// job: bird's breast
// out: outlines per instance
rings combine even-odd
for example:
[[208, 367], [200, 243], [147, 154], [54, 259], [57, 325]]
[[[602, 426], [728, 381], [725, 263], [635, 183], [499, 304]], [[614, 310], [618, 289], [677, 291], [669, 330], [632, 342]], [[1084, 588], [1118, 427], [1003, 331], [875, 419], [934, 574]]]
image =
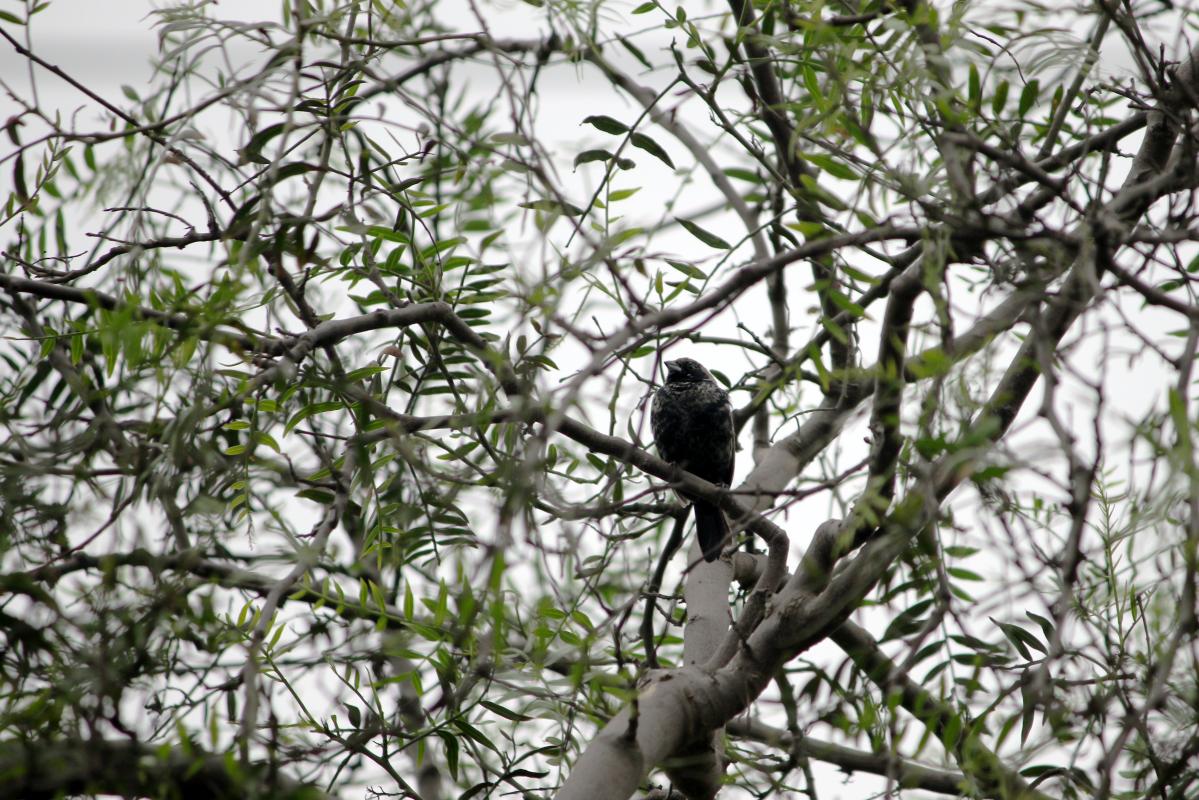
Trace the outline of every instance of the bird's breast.
[[731, 410], [727, 396], [718, 386], [703, 384], [668, 385], [659, 390], [654, 400], [651, 422], [657, 448], [664, 459], [712, 481], [727, 482], [730, 478], [735, 446]]

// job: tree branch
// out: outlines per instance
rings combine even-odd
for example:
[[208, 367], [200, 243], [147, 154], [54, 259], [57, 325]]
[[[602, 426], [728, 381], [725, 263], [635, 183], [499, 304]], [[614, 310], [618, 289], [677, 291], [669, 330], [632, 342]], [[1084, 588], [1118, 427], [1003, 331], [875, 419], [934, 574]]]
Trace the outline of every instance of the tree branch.
[[164, 788], [169, 796], [183, 800], [238, 800], [252, 796], [297, 800], [323, 800], [330, 797], [314, 785], [299, 782], [280, 774], [276, 765], [263, 762], [238, 762], [233, 770], [226, 756], [206, 753], [193, 744], [164, 750], [161, 744], [149, 745], [138, 742], [94, 739], [28, 742], [19, 740], [0, 741], [0, 800], [53, 800], [67, 795], [98, 794], [148, 798], [164, 797]]

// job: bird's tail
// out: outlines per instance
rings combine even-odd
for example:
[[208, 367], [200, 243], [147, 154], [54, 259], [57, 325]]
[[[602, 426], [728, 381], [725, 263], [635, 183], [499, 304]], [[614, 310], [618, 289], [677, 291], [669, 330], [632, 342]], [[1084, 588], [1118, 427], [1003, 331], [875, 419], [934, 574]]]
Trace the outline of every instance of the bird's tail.
[[694, 506], [697, 532], [697, 536], [705, 562], [713, 562], [719, 557], [729, 534], [729, 528], [727, 520], [719, 508], [703, 501], [695, 501]]

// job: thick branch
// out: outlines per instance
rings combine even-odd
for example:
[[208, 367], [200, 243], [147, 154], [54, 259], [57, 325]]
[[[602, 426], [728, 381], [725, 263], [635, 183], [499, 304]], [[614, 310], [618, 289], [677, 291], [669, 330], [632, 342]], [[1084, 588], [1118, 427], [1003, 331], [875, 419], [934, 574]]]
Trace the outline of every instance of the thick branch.
[[301, 783], [280, 774], [276, 765], [264, 763], [238, 763], [234, 770], [224, 755], [208, 754], [194, 746], [164, 750], [160, 745], [147, 745], [136, 742], [92, 739], [30, 742], [11, 740], [0, 742], [0, 800], [52, 800], [63, 796], [87, 794], [117, 795], [130, 798], [157, 798], [167, 796], [181, 800], [239, 800], [246, 797], [290, 798], [296, 800], [319, 800], [330, 797], [314, 785]]
[[93, 289], [84, 289], [9, 275], [0, 274], [0, 286], [12, 294], [25, 294], [114, 311], [130, 311], [136, 318], [157, 323], [176, 331], [192, 333], [200, 338], [213, 341], [240, 352], [254, 352], [277, 346], [277, 341], [271, 337], [256, 337], [215, 329], [210, 323], [200, 324], [192, 316], [185, 313], [169, 313], [141, 306], [134, 306], [104, 292]]
[[816, 759], [836, 766], [846, 773], [862, 772], [886, 777], [905, 789], [918, 789], [957, 796], [961, 795], [968, 781], [962, 774], [926, 765], [888, 753], [875, 753], [863, 751], [805, 736], [796, 740], [789, 732], [769, 726], [755, 720], [738, 719], [731, 722], [726, 728], [731, 735], [785, 749], [796, 756]]
[[[154, 574], [166, 571], [185, 573], [220, 586], [267, 596], [279, 582], [278, 578], [205, 557], [199, 550], [183, 550], [161, 555], [140, 548], [131, 552], [97, 556], [84, 553], [77, 553], [63, 560], [27, 571], [0, 575], [0, 594], [22, 592], [32, 583], [54, 584], [69, 574], [92, 570], [106, 571], [119, 567], [138, 567], [148, 569]], [[404, 629], [407, 617], [398, 607], [363, 605], [327, 587], [324, 581], [307, 586], [296, 587], [292, 593], [282, 596], [281, 602], [299, 602], [311, 605], [321, 603], [323, 608], [346, 620], [365, 620], [388, 629]]]

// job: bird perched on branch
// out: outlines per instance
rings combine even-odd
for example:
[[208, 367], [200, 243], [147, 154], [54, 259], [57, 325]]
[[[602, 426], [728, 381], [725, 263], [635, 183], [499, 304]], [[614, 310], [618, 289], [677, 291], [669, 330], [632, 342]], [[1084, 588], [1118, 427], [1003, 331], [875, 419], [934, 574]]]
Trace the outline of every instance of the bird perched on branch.
[[[655, 394], [651, 414], [651, 426], [657, 448], [663, 459], [712, 483], [728, 487], [733, 477], [736, 439], [731, 405], [727, 394], [700, 363], [688, 358], [665, 362], [667, 373], [666, 383]], [[681, 493], [684, 498], [693, 501], [698, 540], [706, 562], [717, 560], [729, 534], [728, 522], [718, 507], [709, 502]]]

